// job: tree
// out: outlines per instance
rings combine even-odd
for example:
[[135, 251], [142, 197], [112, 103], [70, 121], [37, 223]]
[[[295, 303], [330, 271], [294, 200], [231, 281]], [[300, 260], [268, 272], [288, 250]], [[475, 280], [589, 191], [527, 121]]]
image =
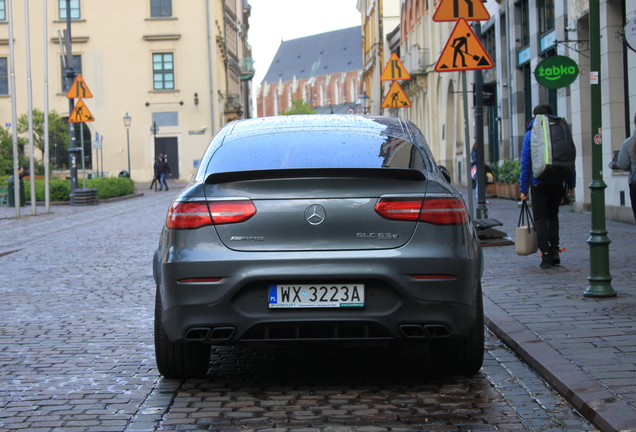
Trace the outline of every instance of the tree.
[[[48, 115], [49, 139], [49, 143], [64, 143], [68, 148], [69, 140], [69, 132], [68, 125], [64, 120], [55, 110], [51, 110]], [[33, 124], [34, 146], [42, 152], [42, 161], [44, 157], [44, 112], [35, 107], [32, 112], [33, 118]], [[22, 114], [18, 120], [18, 132], [21, 134], [28, 134], [28, 114]]]
[[283, 111], [279, 114], [284, 115], [307, 114], [316, 114], [317, 112], [315, 111], [310, 103], [306, 102], [301, 98], [292, 100], [292, 106], [289, 110]]
[[[13, 148], [12, 135], [8, 129], [2, 128], [0, 126], [0, 175], [14, 175], [13, 164]], [[29, 166], [29, 159], [23, 153], [24, 140], [18, 138], [18, 162], [19, 166]]]

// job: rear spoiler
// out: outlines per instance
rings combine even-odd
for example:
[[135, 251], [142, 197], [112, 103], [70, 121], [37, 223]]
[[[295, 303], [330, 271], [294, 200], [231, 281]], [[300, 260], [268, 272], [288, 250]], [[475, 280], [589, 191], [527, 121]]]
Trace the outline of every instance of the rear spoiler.
[[422, 171], [415, 169], [375, 168], [306, 168], [304, 169], [282, 169], [262, 170], [223, 172], [211, 174], [205, 180], [205, 184], [221, 184], [242, 181], [300, 178], [366, 178], [399, 180], [422, 181], [427, 178]]

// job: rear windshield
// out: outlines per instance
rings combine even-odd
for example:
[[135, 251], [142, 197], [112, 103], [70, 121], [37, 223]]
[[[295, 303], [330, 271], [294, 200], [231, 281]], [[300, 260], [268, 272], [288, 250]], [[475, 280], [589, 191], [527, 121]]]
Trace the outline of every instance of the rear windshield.
[[350, 132], [314, 131], [289, 131], [233, 138], [229, 137], [214, 153], [206, 170], [207, 174], [225, 172], [254, 170], [313, 168], [383, 168], [426, 169], [432, 165], [425, 163], [419, 150], [411, 143], [400, 138], [383, 135]]

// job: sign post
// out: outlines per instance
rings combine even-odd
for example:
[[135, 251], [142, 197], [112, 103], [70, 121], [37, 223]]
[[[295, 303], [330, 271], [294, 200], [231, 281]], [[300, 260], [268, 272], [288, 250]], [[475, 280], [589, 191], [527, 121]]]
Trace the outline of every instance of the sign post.
[[397, 109], [402, 108], [411, 107], [412, 105], [409, 99], [397, 81], [410, 79], [411, 77], [396, 53], [392, 53], [390, 58], [381, 75], [381, 81], [393, 81], [390, 88], [382, 103], [381, 108], [395, 109], [395, 117], [397, 117]]
[[[471, 187], [471, 154], [470, 135], [468, 121], [468, 103], [466, 70], [475, 70], [490, 69], [494, 67], [494, 63], [481, 43], [480, 38], [471, 28], [467, 21], [482, 21], [490, 19], [490, 15], [481, 1], [465, 0], [441, 0], [433, 17], [433, 21], [438, 22], [456, 21], [455, 26], [435, 66], [435, 72], [462, 72], [463, 83], [462, 88], [464, 108], [465, 147], [469, 211], [474, 216], [473, 197]], [[478, 151], [477, 172], [477, 185], [480, 197], [485, 196], [485, 167], [483, 149], [483, 131], [478, 136], [476, 133]], [[482, 97], [478, 94], [475, 108], [477, 129], [484, 126], [480, 124], [483, 120]], [[478, 218], [486, 219], [488, 217], [484, 199], [480, 200], [481, 205], [478, 209]], [[482, 91], [481, 81], [476, 88], [477, 93]]]

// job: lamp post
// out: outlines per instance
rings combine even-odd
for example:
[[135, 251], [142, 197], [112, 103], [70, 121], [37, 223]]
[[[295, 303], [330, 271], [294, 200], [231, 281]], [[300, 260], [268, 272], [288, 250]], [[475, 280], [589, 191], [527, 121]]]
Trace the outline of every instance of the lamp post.
[[129, 132], [131, 124], [132, 117], [127, 113], [126, 114], [123, 118], [124, 124], [127, 131], [127, 143], [128, 165], [128, 171], [129, 179], [131, 176], [130, 155], [130, 145]]
[[157, 122], [153, 122], [153, 124], [150, 129], [151, 133], [153, 134], [154, 140], [155, 152], [156, 150], [156, 136], [159, 131], [159, 126], [155, 123]]
[[362, 111], [364, 115], [367, 115], [368, 114], [369, 106], [369, 101], [370, 97], [364, 92], [362, 96], [360, 96], [360, 98], [362, 101]]

